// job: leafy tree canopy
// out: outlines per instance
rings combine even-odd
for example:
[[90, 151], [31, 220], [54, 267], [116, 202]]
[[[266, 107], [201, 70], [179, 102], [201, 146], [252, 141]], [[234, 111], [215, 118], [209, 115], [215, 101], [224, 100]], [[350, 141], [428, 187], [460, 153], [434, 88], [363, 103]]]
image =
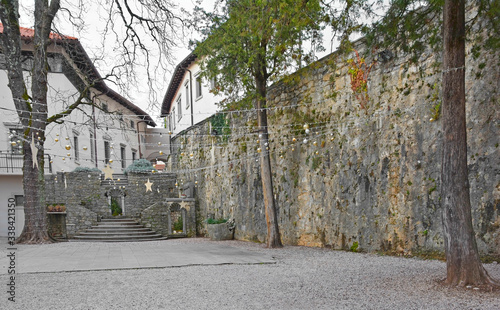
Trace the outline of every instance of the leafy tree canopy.
[[[202, 61], [202, 74], [209, 79], [216, 79], [215, 93], [223, 93], [232, 99], [225, 102], [235, 102], [242, 97], [247, 99], [240, 104], [247, 104], [256, 97], [256, 79], [264, 81], [275, 81], [295, 67], [299, 67], [314, 60], [314, 52], [322, 49], [321, 43], [322, 39], [321, 30], [325, 16], [319, 0], [237, 0], [228, 0], [219, 10], [212, 13], [208, 13], [198, 8], [196, 12], [197, 20], [209, 20], [208, 24], [197, 27], [204, 36], [201, 41], [195, 42], [196, 48], [194, 52]], [[312, 47], [308, 49], [304, 48], [306, 44]]]

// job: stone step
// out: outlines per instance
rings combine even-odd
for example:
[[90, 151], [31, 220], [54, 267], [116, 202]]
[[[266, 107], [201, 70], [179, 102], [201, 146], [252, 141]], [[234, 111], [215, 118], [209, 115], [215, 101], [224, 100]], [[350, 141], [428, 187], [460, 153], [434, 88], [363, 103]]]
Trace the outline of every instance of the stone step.
[[151, 230], [147, 231], [131, 231], [133, 232], [127, 231], [106, 231], [100, 232], [88, 231], [84, 232], [83, 232], [78, 235], [83, 236], [112, 236], [110, 235], [117, 236], [121, 236], [125, 235], [133, 237], [134, 236], [150, 235], [154, 235], [157, 233]]
[[128, 222], [123, 221], [119, 222], [98, 222], [98, 226], [134, 226], [141, 225], [136, 222]]
[[102, 240], [135, 240], [139, 241], [145, 239], [153, 239], [162, 238], [164, 237], [158, 234], [154, 234], [152, 235], [143, 235], [133, 236], [125, 235], [121, 235], [113, 236], [115, 235], [105, 236], [83, 236], [81, 235], [75, 236], [75, 239], [80, 240], [93, 240], [97, 241]]
[[81, 242], [137, 242], [156, 241], [166, 240], [169, 238], [161, 236], [163, 237], [159, 238], [153, 238], [147, 239], [147, 238], [136, 240], [138, 239], [101, 239], [97, 240], [93, 239], [75, 239], [72, 241]]
[[127, 232], [131, 232], [152, 231], [148, 228], [147, 228], [140, 226], [136, 228], [129, 228], [111, 227], [105, 228], [97, 226], [95, 226], [87, 230], [87, 232], [122, 232], [120, 231]]
[[143, 241], [164, 240], [167, 238], [138, 223], [134, 220], [127, 218], [114, 218], [112, 219], [102, 219], [97, 226], [93, 226], [85, 231], [80, 233], [73, 238], [77, 241], [109, 242]]
[[132, 219], [128, 218], [103, 218], [102, 217], [101, 222], [136, 222]]

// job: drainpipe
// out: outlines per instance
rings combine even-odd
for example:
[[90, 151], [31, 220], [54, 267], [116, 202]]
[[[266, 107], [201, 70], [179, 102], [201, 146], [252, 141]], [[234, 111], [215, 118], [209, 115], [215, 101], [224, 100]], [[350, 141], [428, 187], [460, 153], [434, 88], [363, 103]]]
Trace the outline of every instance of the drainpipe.
[[90, 142], [94, 144], [94, 151], [95, 167], [98, 168], [97, 148], [97, 129], [95, 111], [95, 103], [94, 98], [96, 97], [93, 97], [92, 104], [92, 108], [93, 126], [93, 132], [94, 130], [93, 137], [93, 141]]
[[191, 115], [191, 126], [195, 125], [194, 124], [194, 120], [193, 105], [193, 99], [192, 82], [192, 72], [188, 69], [186, 67], [186, 69], [189, 73], [190, 77], [189, 81], [190, 93], [190, 97]]
[[139, 158], [141, 159], [143, 157], [142, 154], [141, 144], [140, 137], [140, 132], [139, 123], [144, 123], [142, 122], [146, 123], [148, 121], [143, 120], [142, 121], [138, 121], [136, 124], [137, 130], [138, 143], [139, 149]]

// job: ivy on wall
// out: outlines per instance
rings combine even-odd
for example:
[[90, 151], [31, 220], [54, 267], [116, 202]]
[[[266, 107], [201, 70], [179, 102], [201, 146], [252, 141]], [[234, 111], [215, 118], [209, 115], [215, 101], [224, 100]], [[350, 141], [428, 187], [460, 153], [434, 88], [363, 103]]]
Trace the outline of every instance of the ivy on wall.
[[366, 109], [369, 99], [367, 86], [367, 82], [369, 74], [376, 62], [374, 59], [371, 64], [367, 65], [365, 58], [360, 57], [358, 51], [354, 50], [356, 55], [356, 59], [351, 59], [347, 60], [348, 65], [349, 67], [348, 72], [351, 79], [351, 88], [356, 98], [359, 102], [362, 109]]

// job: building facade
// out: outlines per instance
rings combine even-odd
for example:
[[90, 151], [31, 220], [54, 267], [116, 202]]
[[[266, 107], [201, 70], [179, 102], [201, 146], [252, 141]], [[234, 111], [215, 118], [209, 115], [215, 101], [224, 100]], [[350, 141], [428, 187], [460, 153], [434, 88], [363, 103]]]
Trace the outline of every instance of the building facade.
[[[80, 95], [84, 90], [86, 94], [85, 103], [64, 118], [61, 124], [53, 123], [46, 126], [44, 149], [45, 153], [45, 173], [69, 172], [79, 167], [97, 168], [102, 170], [108, 163], [116, 173], [120, 173], [136, 159], [140, 159], [142, 150], [146, 149], [147, 126], [157, 126], [152, 118], [145, 112], [107, 86], [80, 43], [77, 38], [60, 36], [52, 34], [48, 54], [49, 71], [48, 76], [48, 117], [66, 110]], [[24, 224], [22, 173], [23, 157], [22, 150], [23, 132], [9, 87], [4, 55], [0, 53], [0, 107], [3, 115], [0, 124], [0, 196], [3, 201], [16, 201], [16, 233], [20, 234]], [[28, 91], [30, 88], [30, 75], [32, 64], [32, 47], [33, 29], [21, 28], [21, 34], [23, 39], [24, 67]], [[7, 222], [3, 220], [0, 224], [0, 236], [7, 236]], [[0, 214], [7, 214], [7, 202], [0, 205]], [[4, 30], [0, 23], [0, 35]]]
[[164, 98], [161, 110], [161, 116], [166, 118], [166, 124], [167, 130], [171, 132], [173, 136], [208, 118], [217, 112], [217, 103], [221, 101], [223, 97], [219, 95], [215, 95], [210, 90], [214, 88], [213, 81], [206, 81], [201, 76], [201, 70], [197, 56], [191, 53], [177, 65]]

